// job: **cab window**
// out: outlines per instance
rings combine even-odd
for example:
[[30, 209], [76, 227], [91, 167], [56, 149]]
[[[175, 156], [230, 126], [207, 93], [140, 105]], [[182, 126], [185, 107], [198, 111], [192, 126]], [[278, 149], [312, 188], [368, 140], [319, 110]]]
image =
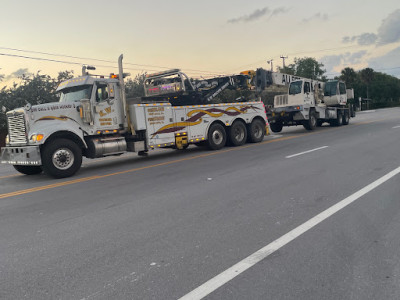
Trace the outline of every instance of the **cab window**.
[[345, 83], [341, 82], [339, 83], [339, 87], [340, 93], [341, 95], [346, 94], [346, 88]]
[[310, 93], [310, 83], [308, 82], [304, 82], [304, 93]]
[[106, 84], [98, 84], [96, 88], [96, 102], [100, 102], [108, 99], [108, 89]]

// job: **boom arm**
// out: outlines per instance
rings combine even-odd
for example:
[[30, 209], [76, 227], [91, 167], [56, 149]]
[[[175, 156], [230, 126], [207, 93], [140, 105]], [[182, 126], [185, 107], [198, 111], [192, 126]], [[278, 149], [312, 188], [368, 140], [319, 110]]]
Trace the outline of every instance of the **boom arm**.
[[224, 89], [249, 89], [250, 87], [248, 75], [242, 74], [237, 75], [216, 77], [208, 79], [204, 79], [191, 81], [187, 75], [183, 73], [178, 69], [174, 69], [158, 73], [147, 75], [144, 85], [145, 92], [145, 96], [143, 99], [146, 101], [168, 101], [173, 105], [189, 105], [204, 104], [209, 102], [219, 95]]

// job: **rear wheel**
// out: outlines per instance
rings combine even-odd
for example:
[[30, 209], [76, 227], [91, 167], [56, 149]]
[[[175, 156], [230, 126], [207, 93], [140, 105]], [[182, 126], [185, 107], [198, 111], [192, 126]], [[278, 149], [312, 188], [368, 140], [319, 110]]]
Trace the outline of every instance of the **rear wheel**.
[[15, 170], [23, 174], [28, 175], [32, 175], [39, 174], [42, 172], [42, 168], [39, 166], [26, 166], [18, 165], [14, 165], [12, 166], [16, 169]]
[[230, 128], [229, 133], [229, 140], [232, 145], [237, 146], [239, 146], [244, 145], [247, 139], [247, 130], [245, 124], [241, 121], [235, 121]]
[[343, 122], [343, 117], [342, 112], [341, 110], [337, 110], [337, 115], [336, 119], [332, 120], [331, 122], [330, 120], [330, 125], [333, 126], [342, 126]]
[[283, 123], [279, 121], [272, 123], [269, 124], [272, 131], [276, 133], [281, 132], [283, 127]]
[[348, 125], [350, 120], [350, 118], [349, 111], [344, 111], [343, 117], [342, 121], [343, 125]]
[[338, 110], [337, 115], [337, 121], [336, 119], [337, 126], [342, 126], [343, 124], [343, 112], [340, 110]]
[[208, 134], [208, 145], [210, 149], [214, 150], [218, 150], [224, 147], [226, 143], [226, 133], [225, 129], [221, 124], [215, 123], [214, 122], [209, 129]]
[[78, 171], [81, 166], [82, 160], [82, 151], [80, 147], [74, 142], [70, 140], [66, 139], [58, 139], [53, 141], [52, 141], [45, 145], [42, 152], [42, 167], [44, 172], [48, 175], [55, 178], [63, 178], [68, 177], [74, 175]]
[[265, 134], [265, 126], [264, 122], [259, 119], [254, 119], [250, 125], [249, 129], [249, 133], [248, 138], [250, 142], [255, 143], [261, 142], [264, 138]]

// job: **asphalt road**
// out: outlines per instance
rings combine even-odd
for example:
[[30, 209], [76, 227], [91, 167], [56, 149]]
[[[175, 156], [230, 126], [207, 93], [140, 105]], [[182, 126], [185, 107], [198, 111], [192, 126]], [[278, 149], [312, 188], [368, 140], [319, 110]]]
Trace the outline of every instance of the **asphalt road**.
[[[0, 299], [177, 299], [186, 295], [188, 300], [199, 294], [209, 299], [400, 299], [400, 174], [390, 172], [400, 167], [400, 109], [386, 109], [361, 113], [347, 126], [335, 127], [324, 126], [310, 133], [300, 127], [286, 128], [279, 134], [266, 137], [264, 142], [214, 151], [191, 147], [184, 151], [168, 150], [156, 151], [146, 158], [131, 155], [84, 161], [84, 166], [75, 177], [55, 181], [42, 174], [33, 176], [18, 175], [10, 166], [0, 165]], [[344, 201], [348, 203], [329, 215], [330, 208]], [[307, 226], [320, 214], [314, 226]], [[243, 268], [229, 269], [239, 263]]]

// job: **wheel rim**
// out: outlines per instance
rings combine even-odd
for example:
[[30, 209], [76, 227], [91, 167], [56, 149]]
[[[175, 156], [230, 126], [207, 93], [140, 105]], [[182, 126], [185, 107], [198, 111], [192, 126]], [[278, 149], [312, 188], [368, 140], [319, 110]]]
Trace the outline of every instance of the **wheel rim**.
[[257, 139], [261, 137], [263, 132], [262, 127], [258, 124], [254, 127], [253, 134], [256, 139]]
[[222, 143], [223, 141], [223, 134], [218, 130], [214, 130], [216, 131], [213, 131], [212, 135], [212, 139], [214, 143], [218, 145]]
[[241, 127], [237, 127], [236, 129], [235, 127], [234, 134], [234, 138], [239, 142], [243, 140], [245, 135], [244, 133], [244, 129]]
[[311, 125], [312, 127], [316, 127], [316, 119], [314, 115], [313, 114], [310, 118]]
[[73, 152], [69, 149], [65, 148], [61, 148], [54, 152], [52, 159], [53, 164], [57, 169], [61, 170], [65, 170], [69, 168], [73, 165], [74, 161], [74, 156]]

